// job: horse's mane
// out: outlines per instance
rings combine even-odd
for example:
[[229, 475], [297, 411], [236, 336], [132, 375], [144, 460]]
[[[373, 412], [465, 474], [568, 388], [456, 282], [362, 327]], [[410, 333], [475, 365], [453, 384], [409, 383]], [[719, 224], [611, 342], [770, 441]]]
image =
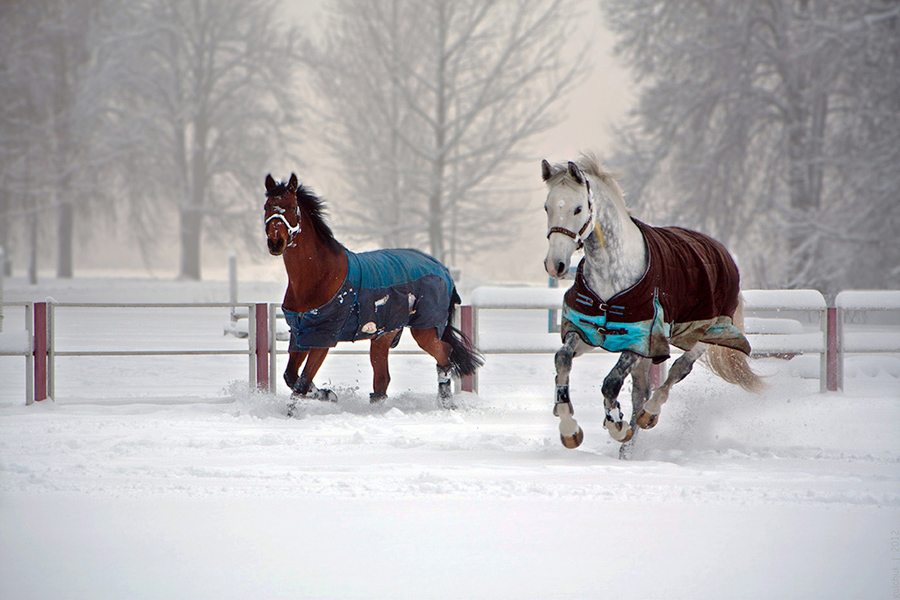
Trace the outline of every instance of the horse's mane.
[[[612, 196], [624, 205], [625, 201], [624, 193], [618, 181], [618, 174], [607, 169], [593, 153], [585, 152], [575, 162], [584, 173], [598, 180], [608, 189]], [[553, 173], [547, 183], [552, 185], [563, 183], [574, 186], [578, 185], [568, 174], [566, 164], [555, 164], [552, 169]]]
[[[337, 251], [343, 250], [343, 245], [337, 241], [330, 227], [326, 221], [327, 212], [325, 206], [324, 200], [320, 198], [309, 188], [301, 184], [297, 187], [296, 196], [298, 205], [307, 216], [315, 233], [324, 244], [331, 249]], [[279, 197], [289, 194], [288, 184], [280, 181], [272, 190], [267, 192], [268, 197]]]

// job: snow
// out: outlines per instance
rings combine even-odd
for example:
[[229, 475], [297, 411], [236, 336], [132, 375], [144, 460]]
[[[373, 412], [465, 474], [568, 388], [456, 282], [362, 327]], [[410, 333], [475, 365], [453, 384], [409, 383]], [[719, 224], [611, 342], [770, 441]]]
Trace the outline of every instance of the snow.
[[825, 299], [818, 290], [742, 290], [742, 294], [747, 310], [755, 310], [759, 311], [770, 310], [792, 310], [796, 311], [817, 310], [824, 310], [826, 306]]
[[[369, 405], [371, 373], [367, 356], [330, 355], [317, 382], [339, 392], [338, 404], [309, 403], [289, 420], [283, 384], [275, 395], [247, 391], [248, 357], [58, 357], [56, 400], [24, 406], [22, 357], [0, 357], [0, 598], [895, 598], [896, 532], [900, 525], [900, 359], [896, 355], [848, 356], [844, 392], [821, 394], [818, 382], [793, 375], [804, 357], [753, 361], [770, 385], [760, 397], [729, 386], [699, 367], [674, 389], [656, 428], [637, 436], [633, 461], [619, 461], [617, 444], [604, 432], [600, 384], [616, 357], [598, 353], [576, 359], [571, 378], [575, 416], [586, 435], [579, 450], [562, 448], [553, 411], [553, 360], [551, 355], [490, 355], [480, 375], [480, 395], [461, 394], [456, 412], [438, 409], [433, 361], [421, 353], [392, 356], [390, 397], [384, 405]], [[228, 309], [137, 310], [139, 319], [116, 317], [114, 311], [70, 308], [57, 314], [57, 342], [66, 348], [246, 348], [246, 341], [222, 335]], [[547, 328], [544, 311], [485, 311], [479, 315], [482, 340], [503, 333], [515, 319], [522, 334]], [[207, 286], [182, 286], [173, 298], [224, 301]], [[119, 283], [105, 293], [96, 282], [82, 297], [133, 300]], [[277, 301], [281, 292], [268, 293], [241, 301]], [[16, 311], [8, 310], [6, 326], [20, 326]], [[63, 301], [78, 299], [74, 286]]]
[[25, 354], [31, 351], [31, 337], [28, 331], [22, 330], [20, 331], [12, 331], [0, 332], [0, 355], [7, 354]]
[[476, 288], [472, 293], [468, 303], [477, 308], [490, 308], [494, 309], [505, 308], [509, 309], [528, 308], [538, 308], [557, 309], [562, 306], [563, 297], [569, 286], [554, 288], [536, 288], [514, 287], [484, 286]]
[[836, 295], [835, 302], [835, 307], [851, 310], [900, 310], [900, 290], [846, 290]]

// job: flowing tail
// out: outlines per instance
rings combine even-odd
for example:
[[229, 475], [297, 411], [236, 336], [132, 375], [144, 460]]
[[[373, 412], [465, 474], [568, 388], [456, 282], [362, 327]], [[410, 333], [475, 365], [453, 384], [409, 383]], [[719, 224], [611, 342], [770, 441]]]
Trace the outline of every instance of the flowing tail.
[[475, 370], [484, 364], [483, 356], [474, 346], [465, 334], [452, 325], [453, 319], [458, 302], [452, 302], [450, 306], [447, 325], [442, 336], [442, 340], [451, 346], [450, 359], [453, 368], [458, 376], [474, 374]]
[[[742, 352], [727, 347], [712, 345], [706, 352], [704, 358], [706, 363], [713, 372], [727, 382], [741, 386], [745, 390], [755, 393], [761, 393], [766, 387], [764, 380], [750, 368], [747, 356]], [[741, 297], [733, 319], [734, 324], [743, 334], [744, 330], [743, 315], [743, 300]]]

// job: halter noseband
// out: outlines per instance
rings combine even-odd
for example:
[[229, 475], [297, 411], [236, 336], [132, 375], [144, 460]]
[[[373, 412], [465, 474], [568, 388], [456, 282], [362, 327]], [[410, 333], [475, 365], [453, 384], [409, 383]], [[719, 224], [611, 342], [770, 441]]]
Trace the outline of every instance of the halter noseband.
[[562, 227], [556, 226], [550, 228], [547, 235], [548, 240], [553, 233], [559, 233], [567, 236], [573, 239], [577, 245], [577, 250], [583, 247], [586, 240], [590, 235], [589, 228], [594, 221], [593, 199], [593, 195], [589, 180], [585, 176], [584, 181], [587, 188], [588, 198], [588, 218], [580, 229], [577, 234], [570, 230]]
[[285, 210], [279, 207], [275, 207], [276, 213], [268, 217], [265, 221], [264, 225], [266, 228], [272, 220], [278, 219], [283, 222], [288, 232], [289, 236], [288, 247], [294, 246], [294, 237], [300, 233], [301, 233], [301, 214], [298, 206], [296, 209], [295, 215], [296, 213], [298, 224], [292, 227], [283, 214]]

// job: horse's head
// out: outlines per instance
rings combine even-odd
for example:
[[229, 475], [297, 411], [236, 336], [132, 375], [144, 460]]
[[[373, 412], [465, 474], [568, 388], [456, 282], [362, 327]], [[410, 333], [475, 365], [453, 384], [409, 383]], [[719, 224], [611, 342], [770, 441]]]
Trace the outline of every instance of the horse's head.
[[276, 183], [270, 173], [266, 178], [265, 229], [267, 240], [267, 244], [270, 254], [277, 256], [282, 255], [287, 248], [295, 244], [295, 237], [301, 233], [301, 212], [297, 198], [298, 181], [296, 175], [292, 173], [288, 183]]
[[567, 167], [552, 167], [545, 159], [542, 163], [542, 177], [549, 188], [547, 199], [544, 206], [548, 219], [548, 239], [549, 247], [545, 262], [545, 269], [550, 276], [558, 279], [564, 277], [568, 271], [571, 258], [574, 252], [582, 247], [595, 228], [594, 200], [590, 182], [580, 167], [573, 162], [568, 162]]

